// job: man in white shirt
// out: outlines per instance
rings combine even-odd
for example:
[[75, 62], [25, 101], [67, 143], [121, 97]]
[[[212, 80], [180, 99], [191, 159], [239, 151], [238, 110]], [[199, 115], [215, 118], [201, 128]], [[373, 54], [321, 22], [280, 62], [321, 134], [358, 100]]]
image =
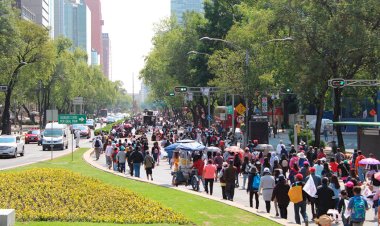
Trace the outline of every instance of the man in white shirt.
[[280, 141], [276, 148], [276, 152], [278, 156], [281, 156], [282, 145], [283, 146], [285, 147], [285, 145], [284, 145], [282, 140], [280, 140]]

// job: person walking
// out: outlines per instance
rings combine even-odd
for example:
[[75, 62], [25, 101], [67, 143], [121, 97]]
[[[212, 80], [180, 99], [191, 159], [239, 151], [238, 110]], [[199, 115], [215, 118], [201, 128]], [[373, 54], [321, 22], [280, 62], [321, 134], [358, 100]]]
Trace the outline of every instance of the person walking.
[[222, 168], [218, 174], [219, 180], [220, 180], [220, 184], [222, 192], [222, 196], [224, 200], [227, 200], [226, 191], [226, 183], [223, 177], [224, 173], [224, 171], [228, 168], [228, 164], [225, 162], [224, 161]]
[[153, 182], [152, 172], [155, 165], [154, 159], [150, 154], [148, 150], [146, 153], [145, 159], [144, 157], [144, 161], [143, 163], [145, 168], [147, 179], [148, 181], [149, 179], [149, 175], [151, 179]]
[[249, 158], [248, 157], [244, 157], [243, 163], [241, 168], [241, 172], [243, 176], [243, 182], [242, 189], [245, 190], [245, 186], [247, 181], [250, 170], [249, 162]]
[[113, 149], [111, 141], [109, 141], [106, 147], [105, 152], [106, 160], [106, 164], [108, 167], [108, 169], [111, 169], [112, 165], [112, 157]]
[[250, 207], [253, 208], [253, 196], [255, 196], [256, 211], [259, 207], [259, 196], [258, 194], [260, 186], [260, 175], [257, 171], [257, 168], [254, 166], [253, 165], [250, 169], [250, 174], [249, 172], [248, 178], [247, 193], [249, 193], [249, 197]]
[[[316, 169], [313, 167], [312, 167], [308, 170], [310, 171], [310, 175], [306, 177], [305, 181], [307, 182], [310, 178], [311, 176], [312, 178], [316, 189], [317, 188], [321, 185], [321, 177], [317, 175], [316, 174]], [[311, 195], [307, 194], [307, 198], [309, 201], [311, 206], [312, 214], [312, 219], [313, 219], [317, 218], [317, 214], [315, 202], [315, 198], [310, 196]]]
[[211, 159], [209, 159], [206, 166], [204, 166], [203, 173], [203, 178], [205, 182], [205, 189], [206, 193], [212, 195], [213, 193], [213, 187], [214, 179], [216, 178], [216, 174], [217, 170], [216, 166], [213, 164]]
[[336, 175], [332, 175], [330, 185], [329, 183], [329, 187], [333, 190], [334, 194], [334, 198], [335, 206], [334, 208], [337, 209], [338, 207], [339, 200], [339, 196], [341, 191], [341, 187], [339, 181], [338, 182], [338, 177]]
[[280, 162], [280, 165], [282, 169], [283, 174], [285, 177], [288, 170], [289, 164], [289, 163], [286, 155], [282, 154]]
[[264, 200], [266, 205], [266, 209], [267, 213], [269, 213], [271, 208], [271, 202], [273, 190], [275, 186], [275, 180], [273, 176], [272, 177], [270, 172], [271, 172], [269, 168], [264, 168], [263, 172], [263, 176], [260, 179], [259, 195], [262, 194]]
[[142, 164], [144, 160], [143, 155], [140, 151], [140, 148], [138, 147], [136, 147], [134, 151], [131, 153], [130, 157], [133, 164], [133, 169], [135, 178], [136, 177], [140, 177], [140, 170], [141, 164]]
[[300, 212], [304, 220], [305, 225], [308, 226], [308, 217], [306, 211], [306, 206], [307, 194], [303, 189], [303, 188], [305, 184], [303, 181], [303, 177], [302, 174], [299, 173], [295, 175], [295, 181], [292, 185], [292, 187], [297, 186], [301, 186], [302, 188], [302, 201], [298, 202], [299, 203], [294, 203], [294, 206], [295, 220], [297, 224], [301, 225], [300, 214]]
[[288, 194], [290, 187], [287, 183], [285, 176], [281, 174], [278, 178], [278, 182], [276, 186], [274, 187], [272, 195], [272, 201], [277, 200], [278, 206], [280, 211], [280, 217], [284, 219], [287, 219], [287, 208], [289, 204], [290, 200]]
[[224, 170], [223, 177], [224, 182], [225, 180], [226, 186], [226, 196], [228, 200], [233, 201], [234, 195], [235, 183], [235, 179], [237, 171], [236, 167], [234, 165], [234, 161], [230, 159], [228, 168]]
[[125, 173], [126, 154], [124, 146], [120, 146], [120, 150], [117, 154], [116, 157], [118, 164], [118, 168], [120, 173]]
[[326, 214], [329, 209], [334, 209], [335, 207], [335, 195], [333, 190], [328, 186], [329, 180], [327, 177], [323, 177], [325, 178], [322, 178], [322, 185], [317, 188], [317, 192], [315, 196], [315, 199], [317, 207], [317, 216], [318, 218], [323, 215]]
[[103, 146], [101, 139], [98, 135], [95, 139], [94, 145], [93, 145], [95, 153], [96, 161], [99, 160], [100, 154], [102, 150], [102, 146]]
[[[218, 173], [222, 170], [223, 164], [223, 157], [222, 157], [220, 152], [217, 152], [215, 157], [214, 158], [214, 164], [216, 165], [217, 169], [217, 173], [220, 174]], [[215, 183], [217, 180], [216, 178]]]
[[347, 207], [348, 210], [351, 211], [350, 220], [352, 224], [352, 226], [363, 226], [364, 224], [366, 212], [369, 208], [368, 204], [366, 200], [362, 195], [361, 197], [361, 187], [356, 185], [353, 189], [354, 197], [350, 198], [349, 203]]
[[80, 138], [80, 130], [75, 130], [74, 132], [74, 136], [76, 143], [76, 148], [79, 148]]
[[366, 165], [363, 164], [359, 164], [360, 161], [366, 158], [362, 153], [361, 149], [360, 151], [359, 149], [357, 153], [358, 155], [355, 160], [355, 168], [360, 181], [363, 183], [365, 179], [365, 169]]
[[154, 159], [155, 163], [157, 163], [158, 166], [158, 164], [160, 153], [160, 148], [157, 141], [156, 142], [155, 141], [151, 151], [152, 153], [152, 155]]
[[239, 186], [239, 175], [241, 171], [241, 165], [242, 165], [240, 157], [238, 153], [236, 153], [234, 157], [234, 166], [237, 170], [235, 176], [235, 187], [238, 188]]
[[126, 157], [129, 169], [129, 172], [132, 177], [133, 175], [133, 163], [131, 157], [133, 150], [132, 152], [132, 147], [130, 146], [128, 147], [126, 147]]

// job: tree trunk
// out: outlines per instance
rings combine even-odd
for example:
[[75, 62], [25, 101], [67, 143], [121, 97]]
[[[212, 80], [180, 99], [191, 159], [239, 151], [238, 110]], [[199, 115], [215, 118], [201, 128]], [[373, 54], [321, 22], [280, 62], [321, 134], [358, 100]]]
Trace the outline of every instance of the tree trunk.
[[[341, 103], [341, 97], [342, 89], [336, 88], [334, 88], [334, 118], [333, 116], [334, 122], [336, 122], [340, 121]], [[344, 146], [344, 142], [342, 132], [341, 126], [335, 126], [336, 131], [337, 133], [338, 145], [340, 149], [344, 152], [345, 150]]]
[[23, 105], [22, 103], [22, 107], [25, 111], [33, 124], [35, 124], [35, 118], [33, 114], [32, 116], [29, 110], [24, 103]]
[[7, 93], [6, 91], [6, 96], [5, 100], [4, 109], [2, 117], [2, 134], [11, 134], [11, 128], [10, 113], [11, 97], [13, 89], [13, 85], [14, 81], [12, 77], [10, 84], [9, 82]]
[[321, 98], [319, 102], [316, 104], [317, 114], [315, 130], [315, 141], [314, 146], [319, 147], [320, 145], [320, 140], [321, 126], [324, 109], [324, 102], [325, 102], [324, 98]]

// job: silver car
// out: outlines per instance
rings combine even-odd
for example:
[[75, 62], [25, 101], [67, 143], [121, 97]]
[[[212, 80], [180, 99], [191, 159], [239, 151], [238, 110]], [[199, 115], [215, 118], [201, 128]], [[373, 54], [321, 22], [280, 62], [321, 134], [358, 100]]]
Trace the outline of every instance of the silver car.
[[17, 158], [18, 154], [20, 154], [20, 156], [24, 156], [24, 142], [22, 142], [20, 136], [12, 135], [1, 135], [0, 138], [0, 156], [8, 156], [12, 157]]

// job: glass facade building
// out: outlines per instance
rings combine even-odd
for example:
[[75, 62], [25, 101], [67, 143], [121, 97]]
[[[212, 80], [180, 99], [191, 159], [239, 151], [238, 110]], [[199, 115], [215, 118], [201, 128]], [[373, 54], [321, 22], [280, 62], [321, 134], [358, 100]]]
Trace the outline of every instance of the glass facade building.
[[177, 17], [179, 23], [182, 23], [183, 19], [183, 15], [185, 12], [189, 12], [193, 11], [198, 12], [204, 12], [203, 4], [204, 0], [171, 0], [171, 15]]

